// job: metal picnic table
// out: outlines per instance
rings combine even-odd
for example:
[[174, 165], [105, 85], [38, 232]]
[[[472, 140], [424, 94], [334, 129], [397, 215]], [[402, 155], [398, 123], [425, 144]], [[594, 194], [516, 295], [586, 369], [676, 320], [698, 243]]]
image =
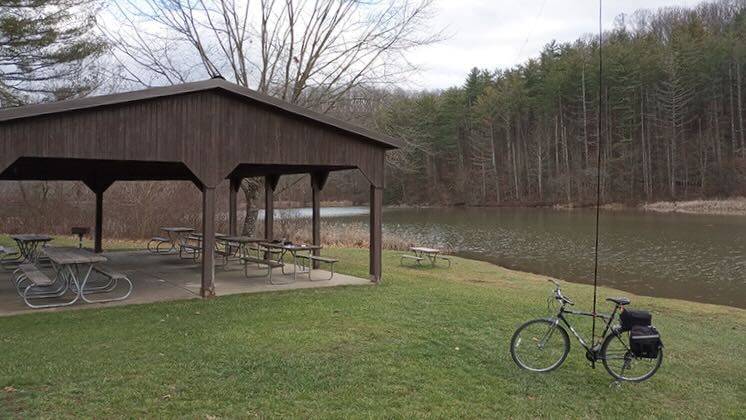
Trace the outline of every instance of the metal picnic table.
[[[298, 273], [302, 274], [310, 272], [308, 269], [299, 269], [300, 265], [298, 263], [298, 253], [308, 252], [309, 256], [312, 251], [321, 249], [322, 247], [318, 245], [298, 244], [287, 244], [279, 242], [261, 242], [260, 245], [268, 249], [272, 249], [281, 250], [280, 255], [277, 262], [281, 262], [286, 253], [290, 253], [292, 257], [294, 267], [293, 276], [293, 281], [295, 281]], [[283, 274], [290, 274], [285, 272], [284, 265], [283, 265], [282, 270]]]
[[85, 295], [85, 288], [93, 269], [94, 265], [108, 261], [106, 257], [84, 249], [68, 247], [48, 247], [43, 251], [52, 263], [58, 275], [63, 277], [72, 286], [72, 290], [76, 293], [76, 297], [72, 300], [63, 304], [54, 306], [65, 306], [74, 304], [79, 298], [88, 303], [94, 303], [98, 301], [89, 300]]
[[55, 239], [51, 236], [38, 234], [17, 234], [15, 235], [9, 235], [16, 243], [25, 263], [36, 263], [38, 260], [40, 255], [39, 251], [39, 247]]
[[249, 254], [249, 251], [246, 245], [253, 244], [258, 244], [267, 240], [263, 238], [254, 238], [246, 236], [229, 236], [216, 234], [216, 240], [224, 243], [224, 249], [218, 251], [224, 258], [226, 263], [228, 262], [228, 258], [233, 257], [245, 256]]
[[[193, 230], [189, 232], [189, 236], [192, 236], [196, 238], [200, 238], [200, 239], [204, 237], [203, 233], [199, 232], [194, 232], [194, 230]], [[215, 233], [215, 238], [218, 239], [225, 237], [227, 235], [220, 233]]]
[[167, 236], [171, 245], [169, 250], [166, 252], [171, 252], [176, 248], [177, 244], [180, 246], [186, 244], [186, 235], [191, 233], [195, 231], [195, 229], [187, 227], [162, 227], [160, 230], [166, 232]]
[[437, 259], [448, 261], [449, 268], [450, 266], [450, 259], [438, 255], [442, 252], [438, 249], [426, 247], [410, 247], [410, 251], [412, 251], [416, 257], [421, 259], [425, 258], [429, 260], [432, 266], [435, 267]]
[[[186, 239], [192, 239], [194, 240], [201, 246], [202, 241], [205, 235], [201, 232], [190, 231], [187, 236], [186, 234]], [[218, 241], [227, 236], [227, 235], [220, 233], [215, 233], [216, 242], [216, 246]]]

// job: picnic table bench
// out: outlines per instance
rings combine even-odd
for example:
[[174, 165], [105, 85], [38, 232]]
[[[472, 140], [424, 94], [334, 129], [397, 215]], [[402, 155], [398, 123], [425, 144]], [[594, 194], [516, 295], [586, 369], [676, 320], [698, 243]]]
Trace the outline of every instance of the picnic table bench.
[[41, 308], [61, 306], [65, 306], [70, 303], [43, 305], [37, 305], [31, 301], [37, 299], [56, 298], [65, 294], [68, 288], [64, 280], [58, 277], [51, 278], [44, 273], [35, 265], [31, 263], [22, 263], [15, 271], [15, 285], [18, 295], [23, 299], [25, 304], [32, 308]]
[[[270, 256], [274, 250], [279, 252], [277, 259], [280, 264], [287, 253], [291, 254], [294, 271], [293, 269], [293, 282], [297, 279], [297, 274], [303, 274], [310, 273], [310, 268], [307, 269], [303, 263], [299, 264], [299, 254], [310, 253], [315, 250], [320, 250], [321, 246], [317, 245], [299, 244], [280, 242], [261, 242], [260, 245], [265, 248]], [[282, 274], [291, 274], [285, 271], [285, 264], [281, 264]], [[265, 256], [265, 260], [270, 257]]]
[[[281, 262], [273, 260], [270, 258], [262, 258], [246, 255], [239, 257], [244, 263], [244, 273], [247, 278], [264, 277], [268, 277], [269, 282], [272, 284], [277, 284], [272, 281], [272, 273], [274, 268], [282, 267], [283, 264]], [[249, 263], [257, 264], [257, 266], [262, 267], [266, 267], [267, 272], [257, 275], [250, 275], [248, 269]]]
[[200, 257], [202, 249], [201, 243], [197, 241], [197, 239], [193, 237], [187, 237], [187, 241], [179, 246], [179, 257], [185, 259], [192, 259], [196, 262]]
[[86, 302], [93, 303], [98, 303], [116, 301], [127, 299], [131, 294], [133, 290], [133, 286], [132, 282], [126, 274], [114, 271], [111, 268], [104, 265], [100, 264], [93, 266], [93, 272], [107, 280], [105, 284], [97, 287], [88, 289], [89, 293], [104, 293], [113, 291], [118, 285], [120, 281], [125, 282], [127, 288], [124, 294], [118, 297], [103, 299], [92, 300], [91, 298], [86, 299], [85, 296], [82, 296]]
[[21, 263], [22, 256], [17, 250], [8, 247], [0, 246], [0, 267], [8, 269], [12, 268], [15, 269], [17, 264]]
[[403, 261], [406, 260], [412, 260], [416, 262], [418, 265], [421, 261], [425, 260], [423, 259], [425, 258], [414, 255], [406, 254], [402, 254], [400, 257], [400, 262], [403, 266]]
[[[314, 266], [314, 262], [317, 262], [329, 264], [330, 268], [330, 277], [320, 280], [331, 280], [334, 275], [334, 266], [339, 260], [335, 258], [329, 257], [317, 256], [312, 254], [307, 256], [305, 255], [298, 255], [302, 262], [309, 261], [308, 269], [307, 267], [308, 272], [309, 280], [313, 281], [312, 273]], [[305, 262], [303, 265], [305, 271]]]
[[48, 286], [52, 284], [53, 280], [51, 279], [37, 268], [35, 265], [28, 263], [19, 265], [19, 270], [23, 273], [22, 275], [30, 282], [35, 286]]

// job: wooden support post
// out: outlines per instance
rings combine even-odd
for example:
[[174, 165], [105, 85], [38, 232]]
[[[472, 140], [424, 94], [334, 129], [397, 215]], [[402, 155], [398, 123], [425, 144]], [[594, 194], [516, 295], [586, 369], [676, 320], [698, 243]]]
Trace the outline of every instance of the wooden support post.
[[[328, 178], [329, 172], [327, 171], [320, 172], [315, 172], [311, 174], [312, 204], [312, 244], [319, 246], [321, 245], [320, 223], [320, 194]], [[320, 255], [320, 250], [318, 249], [313, 250], [313, 255], [318, 256]], [[314, 261], [313, 266], [315, 268], [319, 268], [319, 263]]]
[[103, 252], [102, 244], [103, 232], [103, 199], [105, 191], [112, 185], [114, 181], [109, 179], [104, 179], [100, 177], [95, 177], [82, 180], [95, 195], [95, 215], [94, 238], [94, 252], [99, 253]]
[[279, 175], [269, 175], [265, 177], [265, 239], [269, 241], [274, 239], [273, 227], [274, 223], [274, 208], [273, 195], [279, 181]]
[[94, 240], [94, 253], [102, 253], [103, 249], [102, 246], [102, 242], [103, 210], [103, 199], [104, 191], [98, 190], [100, 191], [95, 191], [96, 201], [95, 217]]
[[371, 280], [377, 283], [381, 281], [382, 267], [382, 216], [383, 190], [382, 188], [371, 185], [370, 190], [370, 247], [369, 251], [370, 257], [370, 270]]
[[203, 201], [202, 230], [203, 235], [202, 246], [202, 280], [200, 294], [203, 297], [210, 297], [215, 295], [214, 284], [215, 271], [214, 262], [215, 236], [215, 187], [202, 186]]
[[238, 190], [240, 189], [241, 179], [239, 178], [230, 178], [229, 197], [229, 234], [235, 236], [238, 234], [237, 211], [237, 200]]

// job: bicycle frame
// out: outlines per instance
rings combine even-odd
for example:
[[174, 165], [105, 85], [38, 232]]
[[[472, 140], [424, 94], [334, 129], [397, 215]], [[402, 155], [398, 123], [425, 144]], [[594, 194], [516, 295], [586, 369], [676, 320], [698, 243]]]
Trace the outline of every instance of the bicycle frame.
[[[579, 342], [586, 350], [588, 354], [592, 354], [595, 359], [595, 354], [597, 350], [597, 346], [600, 345], [603, 340], [611, 329], [611, 325], [615, 316], [618, 311], [620, 306], [616, 305], [610, 315], [601, 314], [583, 311], [577, 311], [566, 308], [564, 303], [563, 303], [557, 315], [551, 319], [557, 326], [561, 320]], [[565, 316], [566, 314], [581, 316], [587, 316], [599, 318], [605, 320], [606, 324], [598, 342], [594, 343], [592, 338], [590, 343], [586, 343], [584, 339], [572, 326]]]

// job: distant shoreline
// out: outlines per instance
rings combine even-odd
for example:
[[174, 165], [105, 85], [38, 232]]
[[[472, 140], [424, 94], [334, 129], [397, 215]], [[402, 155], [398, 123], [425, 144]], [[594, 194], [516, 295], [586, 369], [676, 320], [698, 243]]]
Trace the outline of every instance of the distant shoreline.
[[[732, 198], [671, 201], [659, 201], [647, 203], [609, 203], [601, 205], [603, 210], [637, 210], [664, 213], [671, 213], [701, 215], [713, 215], [746, 216], [746, 197], [734, 197]], [[577, 204], [523, 203], [508, 203], [500, 205], [475, 206], [462, 204], [398, 204], [386, 205], [385, 207], [391, 209], [478, 208], [491, 208], [526, 209], [539, 208], [561, 210], [587, 209], [593, 208], [595, 204], [583, 203]], [[321, 206], [328, 208], [353, 207], [368, 207], [368, 203], [360, 203], [349, 201], [322, 201]], [[311, 207], [307, 203], [286, 201], [277, 203], [275, 209], [294, 209]]]
[[[713, 215], [746, 216], [746, 197], [732, 197], [734, 198], [672, 201], [660, 201], [634, 204], [624, 203], [607, 203], [600, 207], [605, 210], [637, 210], [664, 213], [671, 213], [701, 215]], [[457, 205], [431, 205], [427, 204], [419, 205], [395, 205], [385, 206], [389, 208], [404, 209], [410, 208], [414, 209], [419, 208], [509, 208], [517, 209], [548, 208], [559, 210], [569, 210], [593, 208], [594, 204], [535, 204], [517, 203], [513, 204], [481, 206]]]

